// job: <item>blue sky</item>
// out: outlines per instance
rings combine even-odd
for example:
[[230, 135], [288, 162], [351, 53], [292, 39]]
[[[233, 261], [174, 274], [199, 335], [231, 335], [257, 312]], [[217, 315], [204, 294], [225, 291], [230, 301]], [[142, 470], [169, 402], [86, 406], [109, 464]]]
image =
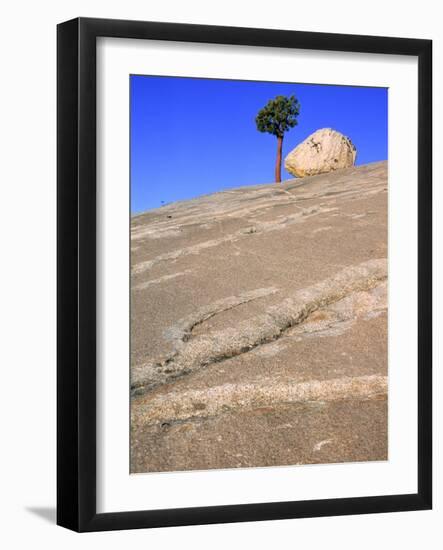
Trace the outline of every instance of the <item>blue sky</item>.
[[[387, 159], [387, 115], [388, 91], [384, 88], [372, 88], [285, 83], [258, 82], [132, 75], [130, 79], [131, 117], [131, 212], [137, 213], [178, 200], [186, 199], [228, 188], [273, 182], [277, 142], [275, 136], [258, 132], [255, 123], [256, 113], [275, 95], [295, 95], [301, 104], [298, 125], [285, 134], [283, 145], [283, 158], [311, 133], [320, 128], [330, 127], [348, 136], [357, 147], [357, 165]], [[282, 180], [292, 178], [282, 163]]]

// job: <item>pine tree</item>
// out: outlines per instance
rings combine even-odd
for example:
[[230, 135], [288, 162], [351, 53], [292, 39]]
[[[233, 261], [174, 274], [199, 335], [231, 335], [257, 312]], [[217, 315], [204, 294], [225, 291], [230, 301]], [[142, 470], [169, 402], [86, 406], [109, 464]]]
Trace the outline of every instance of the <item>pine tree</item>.
[[269, 101], [258, 113], [255, 120], [256, 120], [257, 129], [261, 132], [267, 132], [277, 137], [277, 154], [275, 170], [275, 182], [281, 183], [281, 172], [282, 148], [284, 133], [298, 124], [297, 120], [300, 110], [300, 104], [294, 95], [288, 97], [280, 95]]

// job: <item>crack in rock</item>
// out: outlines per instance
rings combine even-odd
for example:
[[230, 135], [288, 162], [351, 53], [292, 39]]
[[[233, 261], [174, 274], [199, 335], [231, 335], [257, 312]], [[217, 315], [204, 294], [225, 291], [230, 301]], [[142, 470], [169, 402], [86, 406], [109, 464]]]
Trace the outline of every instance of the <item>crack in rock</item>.
[[[222, 202], [212, 205], [206, 204], [211, 209], [208, 214], [201, 209], [197, 212], [191, 206], [188, 210], [182, 202], [181, 206], [185, 212], [178, 214], [179, 220], [173, 217], [173, 223], [169, 220], [158, 219], [150, 220], [134, 227], [131, 231], [131, 241], [147, 239], [179, 236], [187, 228], [196, 225], [197, 214], [201, 222], [197, 223], [201, 228], [208, 222], [214, 223], [227, 218], [237, 218], [241, 219], [247, 214], [255, 213], [259, 215], [276, 206], [288, 206], [297, 201], [294, 195], [282, 188], [270, 190], [266, 189], [253, 192], [251, 196], [243, 198], [236, 192], [227, 191], [223, 192], [225, 202], [228, 195], [233, 195], [227, 206]], [[217, 200], [221, 195], [216, 193], [212, 197], [212, 201]], [[174, 213], [180, 203], [176, 203], [175, 209], [172, 204], [170, 210]], [[248, 208], [244, 207], [243, 203], [248, 203]], [[286, 196], [290, 196], [292, 200], [288, 200]], [[207, 202], [211, 203], [211, 197]], [[258, 200], [259, 204], [253, 204]]]
[[384, 280], [369, 290], [353, 292], [340, 300], [312, 315], [302, 324], [296, 326], [288, 332], [288, 338], [300, 340], [305, 337], [316, 338], [335, 336], [343, 334], [352, 327], [358, 319], [368, 320], [380, 316], [387, 308], [387, 280]]
[[178, 237], [189, 228], [197, 226], [203, 228], [228, 217], [241, 219], [253, 213], [260, 215], [264, 212], [277, 206], [287, 206], [308, 200], [327, 199], [324, 190], [318, 191], [319, 186], [327, 191], [337, 189], [341, 192], [346, 188], [357, 198], [365, 197], [368, 191], [375, 192], [386, 191], [385, 185], [380, 185], [380, 180], [386, 180], [386, 163], [374, 163], [370, 165], [346, 169], [334, 174], [334, 178], [329, 174], [307, 177], [302, 180], [296, 179], [287, 180], [278, 188], [268, 185], [250, 186], [217, 193], [186, 201], [180, 201], [146, 212], [132, 216], [131, 241], [172, 237]]
[[161, 284], [162, 283], [185, 275], [191, 273], [191, 270], [186, 270], [182, 272], [178, 272], [160, 277], [156, 279], [149, 280], [134, 286], [131, 289], [132, 291], [143, 290], [153, 285]]
[[[149, 363], [133, 369], [131, 387], [137, 393], [142, 393], [157, 385], [182, 376], [212, 364], [243, 354], [260, 346], [278, 339], [289, 329], [304, 322], [314, 311], [339, 301], [352, 292], [369, 290], [387, 277], [387, 259], [372, 260], [343, 269], [334, 276], [311, 286], [297, 291], [291, 296], [277, 304], [269, 307], [265, 312], [241, 321], [234, 326], [189, 338], [182, 337], [188, 326], [188, 333], [192, 332], [192, 322], [185, 326], [177, 326], [172, 329], [172, 335], [177, 341], [175, 353], [162, 363]], [[200, 317], [199, 324], [214, 314], [207, 313], [204, 320]]]
[[204, 250], [212, 248], [228, 242], [234, 242], [247, 237], [251, 234], [266, 233], [286, 228], [288, 226], [302, 221], [316, 215], [339, 210], [336, 208], [313, 207], [305, 209], [300, 209], [300, 211], [286, 216], [281, 216], [274, 221], [262, 222], [257, 222], [253, 232], [251, 233], [250, 228], [243, 228], [231, 234], [216, 239], [212, 239], [193, 245], [156, 256], [157, 257], [139, 263], [134, 265], [132, 269], [132, 274], [140, 274], [150, 269], [159, 263], [167, 261], [172, 261], [185, 256], [197, 254]]
[[[155, 371], [154, 380], [154, 384], [166, 381], [167, 378], [175, 378], [178, 376], [168, 376], [172, 374], [171, 364], [185, 343], [190, 339], [195, 328], [216, 315], [230, 310], [247, 303], [277, 293], [278, 289], [274, 287], [267, 287], [244, 292], [238, 295], [221, 299], [211, 303], [201, 308], [180, 320], [174, 325], [165, 331], [164, 335], [166, 339], [172, 342], [174, 350], [172, 354], [162, 360], [147, 364], [137, 365], [132, 368], [132, 376], [131, 387], [135, 388], [144, 384], [147, 369], [151, 374]], [[161, 372], [166, 376], [162, 376]]]
[[133, 404], [131, 426], [135, 428], [157, 423], [172, 422], [202, 417], [212, 417], [236, 409], [252, 409], [274, 405], [278, 403], [291, 403], [315, 401], [331, 401], [345, 399], [369, 399], [387, 393], [387, 377], [380, 375], [367, 375], [355, 377], [346, 377], [323, 380], [310, 380], [302, 382], [296, 382], [288, 379], [280, 380], [268, 377], [251, 382], [239, 384], [228, 383], [202, 389], [189, 389], [182, 391], [171, 390], [159, 395], [141, 397]]
[[250, 302], [276, 293], [278, 289], [274, 287], [267, 287], [244, 292], [239, 295], [221, 299], [201, 308], [197, 311], [192, 313], [179, 321], [173, 326], [166, 330], [164, 334], [168, 339], [173, 341], [175, 349], [181, 348], [183, 343], [189, 340], [194, 329], [199, 325], [213, 317], [223, 312], [228, 311], [242, 305]]

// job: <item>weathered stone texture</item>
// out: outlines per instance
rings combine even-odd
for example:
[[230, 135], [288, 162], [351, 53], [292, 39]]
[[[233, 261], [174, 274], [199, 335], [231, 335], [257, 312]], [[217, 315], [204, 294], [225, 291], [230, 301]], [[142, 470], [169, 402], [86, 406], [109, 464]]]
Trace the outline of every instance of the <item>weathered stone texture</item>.
[[285, 161], [285, 167], [288, 172], [300, 178], [310, 176], [326, 173], [340, 169], [352, 167], [355, 163], [357, 151], [355, 147], [349, 138], [338, 132], [329, 128], [318, 130], [310, 136], [286, 156]]

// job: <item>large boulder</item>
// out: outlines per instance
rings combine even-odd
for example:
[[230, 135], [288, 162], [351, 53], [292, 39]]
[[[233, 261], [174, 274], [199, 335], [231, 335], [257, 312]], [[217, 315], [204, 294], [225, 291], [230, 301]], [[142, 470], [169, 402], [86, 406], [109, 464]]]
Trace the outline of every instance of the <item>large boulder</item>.
[[330, 128], [326, 128], [318, 130], [312, 134], [287, 155], [285, 159], [285, 167], [287, 171], [295, 176], [300, 177], [310, 176], [324, 173], [353, 166], [355, 163], [357, 153], [355, 147], [349, 138], [338, 132]]

